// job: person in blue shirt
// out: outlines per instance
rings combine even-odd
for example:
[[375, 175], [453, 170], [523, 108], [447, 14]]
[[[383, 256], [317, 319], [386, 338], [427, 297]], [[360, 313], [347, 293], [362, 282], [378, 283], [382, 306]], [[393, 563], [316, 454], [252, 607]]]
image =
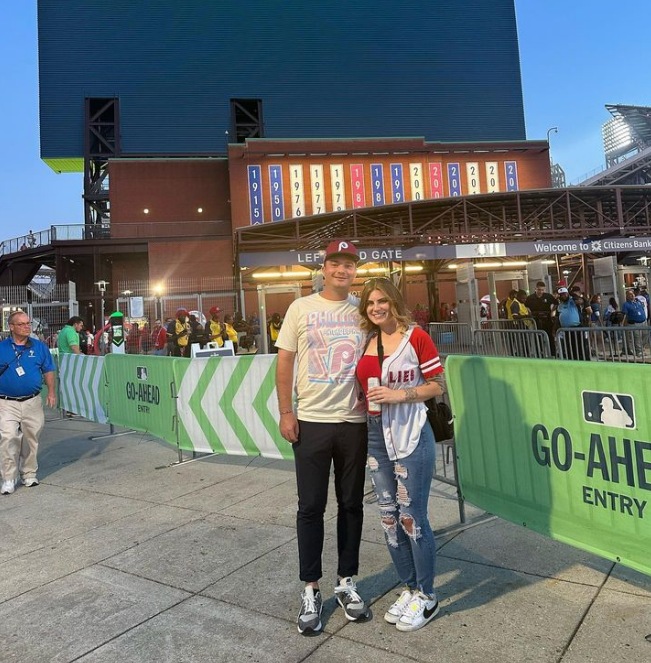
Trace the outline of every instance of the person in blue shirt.
[[0, 342], [0, 469], [2, 477], [1, 494], [13, 494], [20, 473], [23, 484], [28, 487], [38, 486], [37, 461], [38, 441], [44, 425], [44, 413], [40, 394], [44, 380], [47, 390], [47, 405], [52, 408], [56, 406], [55, 373], [55, 364], [47, 346], [40, 340], [30, 337], [31, 323], [28, 316], [22, 311], [14, 311], [9, 317], [10, 337]]
[[[639, 327], [646, 327], [646, 313], [644, 305], [637, 299], [633, 290], [626, 290], [626, 300], [622, 306], [621, 311], [626, 315], [624, 326]], [[632, 336], [633, 344], [632, 349], [630, 342], [627, 344], [628, 348], [628, 354], [632, 354], [630, 350], [634, 349], [636, 357], [643, 358], [643, 337], [641, 331], [635, 331], [631, 334], [626, 334], [627, 340]]]
[[[562, 286], [557, 289], [558, 299], [558, 303], [554, 310], [557, 312], [560, 327], [565, 329], [582, 327], [581, 325], [584, 314], [591, 314], [592, 311], [590, 307], [585, 307], [584, 300], [580, 295], [571, 297], [567, 288]], [[590, 360], [590, 350], [584, 332], [570, 332], [563, 336], [562, 348], [564, 352], [565, 358], [577, 360]]]

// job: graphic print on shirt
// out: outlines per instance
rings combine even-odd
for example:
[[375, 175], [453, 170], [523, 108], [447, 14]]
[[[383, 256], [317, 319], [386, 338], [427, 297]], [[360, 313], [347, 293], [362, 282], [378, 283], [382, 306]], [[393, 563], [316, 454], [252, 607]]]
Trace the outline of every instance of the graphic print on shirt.
[[362, 333], [358, 325], [358, 317], [356, 313], [342, 314], [322, 311], [309, 313], [307, 317], [308, 369], [308, 381], [322, 383], [342, 383], [355, 381], [355, 367], [362, 344]]
[[405, 370], [401, 370], [397, 371], [389, 370], [388, 373], [388, 378], [389, 386], [396, 384], [400, 385], [402, 384], [406, 384], [410, 385], [415, 382], [416, 378], [416, 374], [414, 369], [409, 369]]

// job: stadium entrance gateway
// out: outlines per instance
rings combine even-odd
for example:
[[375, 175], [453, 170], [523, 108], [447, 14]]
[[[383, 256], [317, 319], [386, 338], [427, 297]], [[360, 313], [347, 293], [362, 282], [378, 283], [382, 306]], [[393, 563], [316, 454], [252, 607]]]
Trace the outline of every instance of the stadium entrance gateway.
[[[625, 300], [625, 290], [630, 287], [647, 286], [651, 277], [651, 270], [645, 264], [633, 265], [618, 265], [614, 253], [651, 253], [651, 237], [611, 237], [606, 239], [574, 239], [466, 244], [444, 244], [417, 246], [367, 247], [359, 245], [360, 263], [376, 262], [381, 263], [398, 263], [404, 268], [407, 262], [435, 261], [458, 262], [455, 288], [459, 322], [469, 323], [478, 328], [480, 322], [480, 301], [475, 270], [484, 264], [490, 269], [484, 272], [487, 276], [493, 318], [497, 317], [496, 285], [502, 281], [510, 281], [512, 288], [533, 291], [538, 280], [544, 281], [549, 292], [554, 292], [556, 282], [565, 276], [558, 268], [558, 258], [568, 254], [581, 256], [584, 261], [589, 260], [594, 273], [591, 283], [585, 287], [607, 299], [614, 295], [620, 302]], [[315, 250], [290, 250], [265, 252], [241, 252], [238, 257], [240, 267], [250, 268], [299, 265], [317, 270], [323, 262], [323, 252]], [[521, 262], [522, 269], [507, 269], [511, 264]], [[645, 255], [641, 261], [646, 264]], [[554, 265], [551, 273], [548, 268]]]

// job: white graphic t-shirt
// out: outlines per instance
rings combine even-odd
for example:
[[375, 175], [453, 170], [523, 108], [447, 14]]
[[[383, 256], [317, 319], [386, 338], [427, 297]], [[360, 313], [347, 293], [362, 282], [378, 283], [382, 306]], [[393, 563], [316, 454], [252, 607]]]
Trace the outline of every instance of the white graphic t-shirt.
[[356, 380], [355, 368], [363, 349], [363, 335], [359, 326], [359, 314], [353, 298], [342, 301], [330, 301], [317, 294], [295, 300], [290, 306], [285, 316], [276, 344], [278, 348], [297, 353], [296, 389], [299, 419], [314, 422], [364, 422], [366, 417], [364, 396]]

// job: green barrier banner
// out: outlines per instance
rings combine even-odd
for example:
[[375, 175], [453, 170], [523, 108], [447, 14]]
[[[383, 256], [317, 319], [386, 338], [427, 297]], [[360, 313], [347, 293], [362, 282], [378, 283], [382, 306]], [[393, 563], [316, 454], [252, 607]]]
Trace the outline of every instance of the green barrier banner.
[[447, 357], [446, 372], [455, 419], [455, 434], [460, 488], [467, 500], [495, 514], [549, 536], [651, 575], [651, 399], [649, 393], [649, 367], [644, 365], [620, 365], [586, 362], [492, 358], [459, 355]]
[[250, 355], [250, 356], [180, 359], [175, 361], [174, 370], [178, 392], [179, 444], [182, 449], [205, 452], [214, 452], [238, 455], [262, 456], [270, 458], [292, 458], [291, 445], [280, 436], [278, 425], [279, 417], [275, 387], [276, 355]]
[[99, 423], [107, 423], [107, 417], [102, 405], [100, 394], [102, 383], [104, 357], [69, 354], [59, 355], [59, 407]]
[[140, 431], [151, 433], [160, 438], [176, 445], [175, 416], [175, 402], [173, 396], [173, 367], [176, 360], [171, 358], [145, 355], [129, 355], [109, 354], [104, 357], [104, 380], [103, 399], [109, 422], [115, 424]]

